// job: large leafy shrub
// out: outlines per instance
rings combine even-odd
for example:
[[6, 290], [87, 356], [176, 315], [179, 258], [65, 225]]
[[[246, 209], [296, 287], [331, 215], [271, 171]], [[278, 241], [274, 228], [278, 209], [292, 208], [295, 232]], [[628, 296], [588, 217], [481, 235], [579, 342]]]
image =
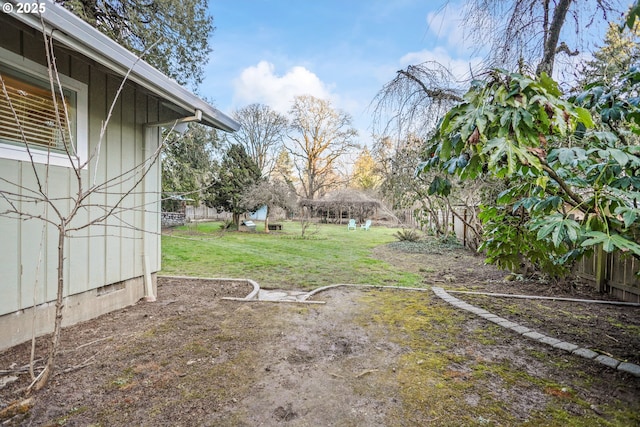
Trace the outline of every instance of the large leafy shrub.
[[474, 81], [462, 102], [448, 112], [441, 120], [427, 150], [427, 160], [420, 164], [419, 171], [436, 170], [441, 172], [433, 179], [432, 192], [447, 192], [449, 176], [454, 175], [462, 179], [474, 179], [486, 174], [502, 179], [508, 185], [491, 206], [485, 207], [480, 215], [483, 221], [485, 239], [481, 248], [487, 251], [489, 261], [505, 268], [517, 270], [525, 259], [528, 263], [553, 275], [561, 275], [572, 261], [600, 244], [606, 252], [621, 251], [640, 257], [640, 147], [638, 143], [640, 117], [638, 89], [640, 85], [640, 69], [633, 68], [618, 79], [615, 87], [607, 87], [596, 82], [574, 98], [565, 97], [551, 78], [544, 74], [537, 78], [495, 69], [483, 79]]

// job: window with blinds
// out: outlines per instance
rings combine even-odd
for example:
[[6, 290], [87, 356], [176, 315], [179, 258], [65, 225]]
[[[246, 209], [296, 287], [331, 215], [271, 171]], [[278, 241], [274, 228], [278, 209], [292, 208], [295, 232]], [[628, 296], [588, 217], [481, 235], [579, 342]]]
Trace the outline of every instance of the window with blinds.
[[[58, 92], [55, 98], [55, 103], [50, 90], [45, 82], [41, 82], [34, 79], [24, 78], [9, 74], [3, 69], [0, 74], [6, 89], [6, 94], [0, 84], [0, 141], [15, 144], [24, 144], [25, 140], [30, 144], [40, 145], [56, 151], [64, 151], [65, 145], [70, 143], [68, 116], [73, 123], [75, 108], [75, 97], [73, 92], [65, 90], [62, 97]], [[65, 115], [65, 105], [67, 110]]]

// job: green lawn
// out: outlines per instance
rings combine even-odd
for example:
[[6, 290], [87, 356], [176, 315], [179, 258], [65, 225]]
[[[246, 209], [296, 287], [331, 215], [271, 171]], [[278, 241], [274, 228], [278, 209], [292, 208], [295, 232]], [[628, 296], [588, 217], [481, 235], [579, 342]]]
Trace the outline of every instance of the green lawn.
[[311, 226], [302, 239], [300, 222], [285, 221], [281, 232], [263, 233], [264, 227], [260, 222], [255, 233], [239, 232], [220, 232], [220, 223], [200, 223], [177, 228], [162, 236], [162, 270], [159, 274], [207, 277], [249, 278], [256, 281], [264, 288], [297, 289], [311, 289], [332, 284], [343, 283], [406, 286], [420, 286], [419, 275], [404, 272], [385, 262], [375, 259], [371, 255], [373, 248], [396, 240], [393, 236], [397, 229], [372, 226], [368, 232], [360, 229], [348, 231], [346, 225], [320, 224]]

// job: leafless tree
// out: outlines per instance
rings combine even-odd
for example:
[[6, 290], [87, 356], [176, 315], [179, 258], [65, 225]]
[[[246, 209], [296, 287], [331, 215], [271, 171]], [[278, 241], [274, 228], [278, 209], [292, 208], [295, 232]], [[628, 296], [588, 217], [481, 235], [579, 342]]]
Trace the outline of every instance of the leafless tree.
[[265, 221], [265, 233], [269, 233], [269, 217], [274, 208], [281, 208], [288, 212], [292, 212], [296, 207], [296, 195], [294, 189], [285, 182], [276, 180], [272, 181], [262, 180], [245, 190], [242, 196], [242, 202], [246, 207], [249, 210], [262, 206], [266, 206]]
[[292, 132], [288, 135], [291, 143], [287, 148], [292, 157], [302, 188], [302, 197], [312, 199], [323, 194], [328, 189], [338, 184], [339, 180], [336, 168], [342, 156], [358, 146], [354, 141], [357, 131], [351, 127], [351, 116], [344, 112], [334, 109], [329, 101], [307, 95], [295, 97], [293, 106], [290, 111]]
[[[142, 183], [159, 159], [163, 144], [152, 150], [139, 163], [115, 176], [108, 177], [101, 181], [95, 176], [90, 176], [85, 169], [96, 170], [101, 160], [101, 154], [108, 125], [117, 102], [125, 86], [131, 69], [126, 74], [117, 90], [107, 116], [102, 124], [99, 140], [93, 152], [85, 159], [81, 159], [76, 151], [75, 138], [69, 125], [69, 111], [64, 99], [63, 88], [57, 71], [52, 38], [43, 30], [44, 41], [49, 73], [50, 95], [54, 107], [56, 122], [51, 125], [62, 140], [60, 146], [71, 167], [71, 192], [61, 198], [59, 191], [50, 184], [50, 170], [48, 158], [44, 166], [38, 164], [35, 158], [36, 147], [27, 134], [28, 128], [14, 107], [4, 77], [0, 72], [0, 96], [7, 104], [19, 133], [18, 138], [26, 151], [30, 160], [25, 163], [32, 174], [33, 185], [0, 176], [0, 200], [2, 204], [0, 216], [26, 221], [35, 220], [42, 221], [46, 227], [53, 227], [57, 232], [57, 281], [54, 325], [46, 364], [31, 384], [28, 390], [38, 390], [45, 386], [53, 373], [56, 358], [59, 348], [63, 316], [65, 281], [65, 247], [69, 239], [77, 233], [97, 225], [105, 226], [110, 218], [115, 218], [119, 228], [136, 228], [122, 219], [122, 213], [136, 209], [144, 210], [146, 206], [137, 206], [135, 195], [143, 192]], [[46, 157], [52, 156], [50, 147]]]
[[[498, 67], [540, 74], [545, 71], [550, 76], [553, 72], [558, 55], [576, 55], [583, 46], [581, 34], [586, 33], [599, 22], [606, 22], [613, 17], [619, 19], [626, 10], [619, 0], [467, 0], [462, 8], [465, 36], [480, 50], [490, 49], [481, 70], [472, 70], [478, 78], [484, 70]], [[395, 133], [426, 135], [442, 114], [459, 101], [467, 82], [457, 82], [445, 66], [434, 62], [418, 63], [397, 72], [395, 77], [382, 88], [373, 101], [375, 126], [377, 132], [383, 135], [391, 135]], [[564, 29], [570, 37], [563, 41]], [[446, 1], [442, 11], [450, 3]]]
[[490, 48], [485, 67], [505, 67], [510, 69], [527, 64], [538, 74], [545, 72], [551, 76], [557, 54], [576, 55], [584, 48], [587, 42], [585, 36], [600, 22], [607, 22], [613, 19], [618, 20], [626, 10], [627, 5], [618, 0], [467, 0], [462, 19], [466, 26], [466, 34], [479, 49], [484, 49], [488, 44]]
[[244, 146], [245, 150], [258, 166], [262, 172], [263, 176], [269, 177], [273, 169], [277, 155], [282, 146], [284, 136], [287, 129], [288, 123], [287, 117], [275, 111], [268, 106], [263, 104], [252, 104], [235, 111], [232, 115], [237, 122], [241, 124], [241, 128], [236, 132], [228, 136], [236, 142]]
[[411, 65], [405, 69], [397, 71], [395, 77], [383, 86], [382, 90], [377, 94], [372, 103], [374, 111], [374, 126], [381, 135], [406, 134], [425, 135], [445, 112], [456, 103], [461, 101], [462, 91], [459, 84], [447, 68], [436, 62], [429, 61], [421, 64]]

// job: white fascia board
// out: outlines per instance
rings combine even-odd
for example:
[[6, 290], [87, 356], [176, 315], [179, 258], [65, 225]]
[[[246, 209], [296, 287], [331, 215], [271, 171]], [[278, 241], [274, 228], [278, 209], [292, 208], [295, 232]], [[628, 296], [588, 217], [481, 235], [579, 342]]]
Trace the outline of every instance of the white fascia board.
[[[97, 62], [123, 76], [130, 70], [129, 79], [147, 89], [161, 98], [169, 101], [190, 112], [201, 110], [203, 114], [202, 123], [229, 132], [237, 131], [240, 127], [239, 123], [210, 105], [114, 41], [63, 7], [49, 0], [0, 0], [0, 7], [7, 3], [13, 4], [12, 17], [39, 31], [43, 31], [43, 21], [47, 32], [53, 39], [65, 45], [69, 48]], [[17, 13], [17, 3], [41, 3], [45, 6], [42, 14], [34, 13]]]

